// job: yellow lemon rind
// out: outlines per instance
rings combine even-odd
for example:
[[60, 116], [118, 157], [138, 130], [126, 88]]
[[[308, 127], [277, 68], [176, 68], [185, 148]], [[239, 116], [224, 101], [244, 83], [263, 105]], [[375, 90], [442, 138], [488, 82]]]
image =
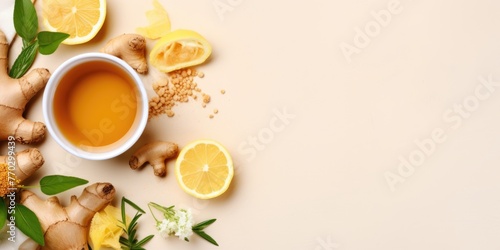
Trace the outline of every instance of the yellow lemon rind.
[[[159, 40], [158, 40], [153, 48], [150, 53], [150, 63], [156, 68], [161, 71], [166, 73], [185, 68], [199, 65], [205, 62], [210, 56], [212, 52], [212, 48], [210, 44], [203, 36], [196, 32], [191, 30], [186, 30], [180, 29], [171, 32], [164, 36]], [[160, 60], [157, 60], [158, 55], [163, 52], [164, 52], [167, 45], [181, 41], [186, 42], [191, 42], [198, 43], [202, 45], [204, 50], [204, 54], [194, 60], [176, 64], [174, 65], [168, 65]]]
[[[69, 37], [62, 42], [62, 44], [70, 45], [74, 45], [86, 43], [92, 39], [96, 36], [103, 26], [106, 18], [107, 10], [107, 5], [106, 0], [99, 0], [100, 4], [100, 15], [98, 21], [92, 26], [92, 30], [87, 34], [85, 36], [79, 37]], [[54, 27], [50, 24], [50, 20], [44, 15], [42, 15], [43, 20], [43, 24], [46, 30], [48, 31], [57, 32], [61, 32], [58, 28]]]

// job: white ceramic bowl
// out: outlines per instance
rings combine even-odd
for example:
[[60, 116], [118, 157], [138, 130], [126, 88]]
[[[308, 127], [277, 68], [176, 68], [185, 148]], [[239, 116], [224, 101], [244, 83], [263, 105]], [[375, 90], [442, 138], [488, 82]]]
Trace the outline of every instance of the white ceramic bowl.
[[[46, 125], [49, 133], [60, 146], [73, 155], [86, 159], [93, 160], [103, 160], [115, 157], [123, 153], [135, 144], [144, 131], [148, 118], [148, 100], [147, 93], [138, 74], [125, 62], [117, 57], [102, 53], [86, 53], [71, 58], [60, 65], [53, 73], [48, 82], [44, 92], [42, 104], [43, 113]], [[54, 96], [62, 78], [72, 69], [83, 63], [93, 62], [91, 61], [101, 61], [108, 62], [115, 65], [129, 75], [136, 89], [137, 110], [134, 122], [128, 132], [119, 140], [109, 145], [100, 147], [82, 147], [70, 142], [63, 134], [59, 128], [54, 117]]]

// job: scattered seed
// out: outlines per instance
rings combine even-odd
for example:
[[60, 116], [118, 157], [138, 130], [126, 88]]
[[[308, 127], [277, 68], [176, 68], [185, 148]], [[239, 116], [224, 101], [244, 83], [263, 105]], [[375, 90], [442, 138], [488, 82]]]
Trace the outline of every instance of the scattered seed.
[[203, 102], [205, 103], [209, 103], [211, 99], [211, 97], [209, 95], [205, 94], [203, 96]]
[[[149, 118], [165, 114], [169, 117], [173, 117], [176, 113], [172, 109], [179, 104], [189, 102], [190, 99], [195, 100], [201, 99], [203, 108], [205, 108], [211, 100], [211, 96], [203, 92], [195, 80], [195, 77], [203, 78], [205, 76], [203, 72], [200, 72], [192, 68], [187, 69], [182, 69], [168, 73], [168, 78], [151, 85], [157, 96], [151, 98], [149, 102]], [[214, 113], [219, 112], [214, 110]]]

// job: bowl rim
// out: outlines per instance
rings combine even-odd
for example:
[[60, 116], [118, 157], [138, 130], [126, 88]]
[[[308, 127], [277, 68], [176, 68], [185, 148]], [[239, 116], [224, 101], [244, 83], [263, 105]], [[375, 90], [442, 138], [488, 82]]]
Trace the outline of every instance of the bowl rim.
[[[143, 133], [147, 124], [149, 112], [149, 104], [146, 90], [142, 81], [138, 74], [133, 68], [120, 58], [107, 54], [99, 52], [91, 52], [77, 55], [63, 62], [52, 74], [48, 81], [43, 94], [42, 101], [42, 111], [46, 126], [49, 133], [59, 146], [68, 152], [78, 157], [90, 160], [104, 160], [113, 158], [122, 154], [133, 146], [139, 139]], [[140, 107], [138, 114], [140, 114], [140, 119], [135, 129], [129, 137], [122, 144], [111, 150], [104, 152], [92, 152], [86, 151], [61, 137], [64, 137], [57, 128], [53, 113], [53, 99], [61, 78], [67, 72], [71, 69], [85, 62], [93, 61], [94, 60], [102, 60], [110, 62], [124, 69], [133, 79], [133, 83], [137, 89], [141, 100], [138, 104]]]

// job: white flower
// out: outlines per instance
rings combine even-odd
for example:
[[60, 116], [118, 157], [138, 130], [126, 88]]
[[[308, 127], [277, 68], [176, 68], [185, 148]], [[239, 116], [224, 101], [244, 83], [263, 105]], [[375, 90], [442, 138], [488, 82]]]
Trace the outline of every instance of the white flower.
[[[181, 240], [189, 241], [189, 237], [193, 234], [193, 226], [194, 222], [192, 213], [190, 209], [177, 209], [173, 206], [167, 207], [162, 206], [152, 202], [147, 205], [151, 208], [149, 209], [154, 208], [162, 212], [164, 219], [160, 221], [153, 215], [156, 222], [156, 227], [160, 234], [163, 238], [167, 238], [169, 236], [177, 236]], [[217, 242], [205, 233], [203, 231], [204, 228], [212, 224], [216, 219], [211, 219], [200, 223], [197, 229], [196, 233], [206, 240], [215, 245], [218, 246]]]
[[163, 211], [164, 218], [161, 222], [157, 220], [157, 229], [162, 237], [166, 238], [169, 236], [176, 236], [180, 238], [178, 239], [189, 241], [189, 238], [193, 233], [192, 229], [193, 225], [193, 218], [191, 210], [181, 209], [176, 209], [172, 206], [173, 207], [164, 208]]
[[192, 231], [193, 219], [192, 215], [191, 210], [180, 209], [175, 211], [175, 217], [177, 217], [178, 221], [175, 235], [179, 237], [179, 239], [183, 240], [188, 239], [193, 233]]
[[171, 221], [167, 219], [163, 219], [162, 221], [157, 224], [157, 229], [162, 237], [165, 238], [166, 238], [171, 235], [174, 235], [177, 227], [175, 221]]

